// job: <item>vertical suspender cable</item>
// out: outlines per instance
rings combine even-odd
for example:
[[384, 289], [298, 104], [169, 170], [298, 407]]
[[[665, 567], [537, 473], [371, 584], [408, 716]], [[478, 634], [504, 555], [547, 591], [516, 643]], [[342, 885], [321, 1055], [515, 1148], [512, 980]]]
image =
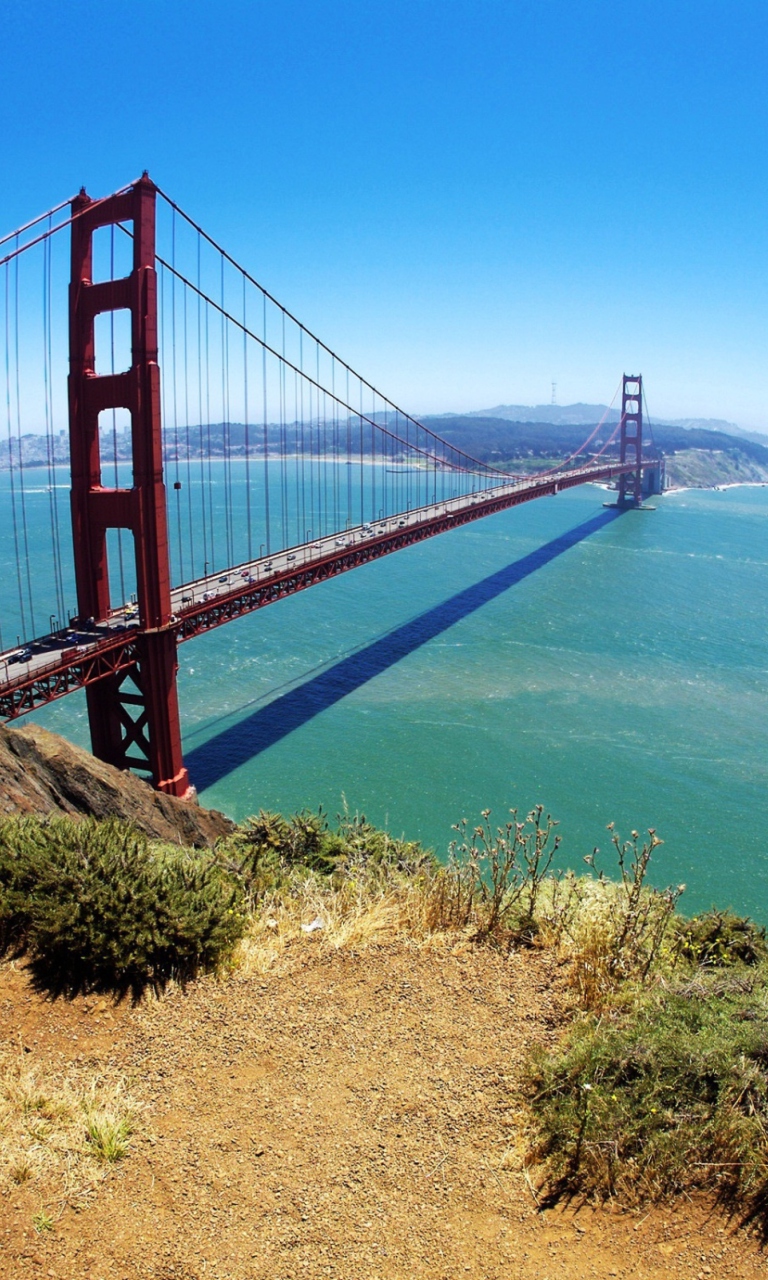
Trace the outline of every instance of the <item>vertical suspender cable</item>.
[[332, 400], [332, 440], [331, 444], [332, 452], [333, 478], [334, 512], [334, 528], [338, 531], [340, 524], [340, 504], [338, 467], [339, 463], [338, 454], [338, 404], [335, 393], [335, 357], [332, 357], [332, 369], [331, 378], [333, 399]]
[[392, 485], [390, 475], [390, 443], [388, 435], [388, 403], [384, 401], [383, 409], [384, 425], [385, 429], [382, 437], [383, 455], [383, 499], [385, 514], [395, 513], [396, 507], [391, 492]]
[[345, 398], [346, 428], [346, 478], [347, 498], [346, 503], [347, 521], [350, 525], [353, 520], [352, 493], [352, 422], [350, 410], [349, 366], [346, 366], [346, 394]]
[[[311, 444], [313, 491], [316, 483], [316, 493], [313, 497], [313, 512], [317, 525], [318, 537], [322, 537], [324, 532], [321, 487], [321, 452], [320, 435], [321, 427], [320, 404], [320, 390], [316, 384], [313, 390], [314, 396], [313, 436]], [[316, 341], [315, 364], [316, 371], [319, 361], [319, 352]]]
[[324, 527], [326, 535], [333, 531], [333, 525], [331, 505], [332, 495], [329, 500], [329, 484], [328, 443], [327, 437], [328, 429], [328, 394], [323, 388], [322, 397], [322, 484], [324, 519], [325, 523]]
[[[323, 392], [323, 425], [320, 421], [320, 343], [315, 343], [315, 368], [317, 385], [317, 507], [320, 513], [320, 534], [324, 537], [326, 530], [326, 520], [328, 520], [328, 504], [324, 503], [325, 493], [325, 395]], [[323, 429], [323, 444], [320, 443], [320, 433]]]
[[243, 292], [243, 338], [244, 420], [245, 476], [247, 524], [247, 558], [249, 563], [253, 558], [252, 520], [251, 515], [250, 453], [249, 398], [248, 365], [246, 276], [242, 274]]
[[27, 639], [26, 623], [21, 566], [21, 551], [19, 541], [19, 522], [17, 511], [16, 486], [14, 464], [14, 443], [12, 433], [12, 410], [10, 348], [10, 264], [6, 263], [5, 274], [5, 358], [6, 380], [7, 434], [8, 443], [9, 477], [17, 582], [19, 601], [21, 634]]
[[281, 321], [281, 356], [278, 363], [279, 419], [280, 465], [281, 532], [283, 550], [288, 544], [287, 477], [286, 450], [285, 391], [285, 314], [282, 312]]
[[[51, 273], [52, 243], [50, 236], [43, 244], [43, 354], [46, 445], [48, 468], [49, 508], [53, 557], [55, 595], [57, 612], [61, 625], [65, 624], [65, 609], [58, 516], [58, 506], [55, 467], [55, 448], [52, 383], [51, 348]], [[48, 225], [50, 231], [52, 218], [49, 214]], [[3, 642], [0, 638], [0, 650]]]
[[184, 375], [185, 420], [185, 432], [187, 507], [189, 538], [190, 578], [194, 578], [196, 573], [195, 566], [195, 550], [194, 527], [192, 503], [192, 471], [190, 437], [188, 346], [188, 290], [185, 285], [183, 293]]
[[304, 446], [305, 462], [303, 472], [304, 478], [303, 482], [308, 491], [308, 496], [306, 501], [305, 524], [312, 529], [312, 537], [319, 537], [320, 532], [315, 520], [313, 481], [313, 431], [312, 426], [313, 386], [311, 380], [307, 379], [305, 385], [307, 407], [306, 412], [305, 442]]
[[[52, 309], [51, 305], [52, 293], [52, 258], [53, 246], [51, 242], [48, 264], [49, 273], [48, 296], [49, 303], [48, 310], [48, 328], [47, 337], [48, 367], [51, 372], [49, 396], [51, 422], [53, 431], [55, 420], [54, 409], [55, 405], [52, 372], [53, 367], [52, 348]], [[59, 515], [59, 488], [54, 483], [54, 521], [55, 521], [61, 618], [63, 624], [66, 611], [61, 543], [61, 533]], [[53, 456], [55, 478], [55, 435], [54, 437]]]
[[19, 468], [19, 488], [22, 523], [22, 536], [25, 560], [27, 593], [32, 631], [36, 630], [31, 582], [28, 529], [24, 475], [24, 463], [22, 453], [22, 432], [20, 386], [19, 323], [19, 257], [15, 261], [15, 379], [17, 429]]
[[305, 417], [304, 404], [305, 380], [303, 374], [303, 342], [304, 330], [300, 327], [299, 338], [299, 357], [302, 376], [300, 380], [300, 412], [301, 416], [299, 454], [299, 464], [301, 475], [301, 512], [302, 542], [308, 533], [305, 486], [305, 466], [306, 462], [305, 451]]
[[231, 441], [231, 424], [229, 418], [229, 370], [228, 357], [229, 351], [227, 322], [225, 316], [224, 268], [225, 258], [220, 253], [221, 328], [222, 366], [222, 419], [223, 425], [226, 537], [228, 568], [234, 563], [234, 546], [232, 502]]
[[[112, 435], [114, 482], [115, 488], [119, 488], [118, 451], [116, 420], [116, 410], [113, 406], [111, 411], [112, 423]], [[120, 599], [122, 605], [126, 602], [126, 597], [122, 540], [122, 529], [118, 527], [117, 532], [120, 588], [121, 592]], [[115, 369], [114, 310], [110, 310], [110, 364], [111, 372], [114, 376]], [[114, 279], [114, 222], [110, 226], [110, 279]]]
[[267, 360], [267, 345], [266, 294], [263, 294], [263, 332], [262, 363], [263, 409], [264, 477], [264, 492], [267, 556], [271, 555], [270, 491], [269, 486], [269, 455], [268, 422]]
[[172, 210], [172, 234], [171, 335], [173, 431], [174, 490], [176, 501], [176, 516], [179, 582], [185, 581], [181, 507], [181, 483], [179, 475], [179, 444], [177, 386], [176, 300], [176, 227], [175, 210]]
[[305, 529], [303, 525], [302, 492], [300, 471], [302, 463], [299, 451], [299, 384], [300, 380], [298, 372], [294, 369], [293, 451], [295, 475], [296, 501], [297, 545], [303, 543], [305, 539]]
[[359, 416], [359, 439], [360, 461], [359, 467], [360, 477], [359, 481], [360, 493], [360, 521], [361, 525], [365, 523], [364, 502], [364, 482], [363, 435], [363, 390], [362, 381], [358, 380], [359, 384], [358, 388], [359, 394], [360, 411]]
[[[210, 354], [210, 308], [206, 306], [205, 317], [205, 358], [206, 420], [207, 483], [209, 508], [210, 536], [210, 567], [216, 568], [215, 537], [215, 517], [213, 493], [214, 484], [213, 475], [211, 424]], [[208, 573], [208, 566], [204, 565], [204, 574]]]
[[[200, 484], [202, 506], [202, 530], [203, 538], [204, 574], [209, 560], [208, 534], [206, 504], [205, 465], [205, 452], [203, 434], [202, 351], [201, 280], [201, 238], [198, 232], [196, 245], [197, 249], [197, 358], [198, 380], [198, 421], [199, 443]], [[210, 432], [210, 423], [207, 428]]]
[[377, 515], [377, 507], [376, 462], [376, 394], [374, 390], [372, 394], [372, 405], [370, 434], [371, 438], [371, 488], [372, 518], [375, 519]]

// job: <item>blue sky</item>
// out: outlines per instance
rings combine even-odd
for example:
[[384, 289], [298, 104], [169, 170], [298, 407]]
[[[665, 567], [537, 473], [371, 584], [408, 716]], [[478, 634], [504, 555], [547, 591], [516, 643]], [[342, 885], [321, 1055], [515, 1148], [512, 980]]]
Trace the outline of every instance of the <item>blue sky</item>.
[[281, 0], [277, 3], [50, 2], [6, 0], [0, 18], [0, 126], [4, 172], [0, 224], [8, 230], [80, 187], [103, 195], [148, 168], [152, 176], [321, 337], [402, 405], [420, 413], [547, 401], [555, 378], [559, 402], [609, 400], [622, 371], [643, 372], [651, 411], [660, 416], [713, 416], [768, 430], [766, 395], [768, 200], [767, 132], [768, 8], [764, 3], [687, 2], [436, 0]]

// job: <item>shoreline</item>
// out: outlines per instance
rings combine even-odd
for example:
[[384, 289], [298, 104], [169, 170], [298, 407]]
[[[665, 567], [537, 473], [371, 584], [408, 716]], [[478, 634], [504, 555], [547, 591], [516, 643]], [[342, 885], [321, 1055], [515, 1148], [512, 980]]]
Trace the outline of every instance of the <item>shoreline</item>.
[[[301, 458], [313, 464], [347, 466], [347, 459], [316, 455], [294, 453], [283, 456], [271, 453], [266, 456], [257, 455], [246, 458], [243, 454], [228, 459], [221, 455], [173, 459], [166, 460], [169, 474], [172, 467], [217, 463], [249, 463], [256, 466], [262, 463], [294, 462]], [[690, 492], [716, 492], [742, 488], [768, 488], [768, 480], [731, 481], [719, 484], [699, 485], [671, 485], [663, 490], [662, 496]], [[431, 470], [431, 466], [416, 462], [411, 464], [390, 459], [375, 459], [367, 456], [349, 461], [350, 466], [376, 467], [397, 465], [402, 469], [391, 474], [422, 474]], [[41, 471], [47, 469], [47, 463], [43, 462], [23, 463], [21, 471]], [[610, 485], [588, 480], [587, 485], [609, 492], [614, 491]], [[55, 461], [54, 468], [69, 468], [69, 461]], [[130, 466], [131, 458], [118, 459], [118, 466]], [[11, 474], [12, 468], [0, 465], [0, 475]], [[499, 471], [500, 480], [506, 478], [508, 473]], [[15, 467], [12, 473], [17, 474], [20, 468]], [[532, 478], [538, 473], [532, 472], [528, 478]]]
[[691, 492], [718, 492], [731, 489], [748, 488], [768, 488], [768, 481], [752, 480], [748, 481], [730, 482], [721, 484], [705, 486], [671, 486], [663, 491], [664, 495]]

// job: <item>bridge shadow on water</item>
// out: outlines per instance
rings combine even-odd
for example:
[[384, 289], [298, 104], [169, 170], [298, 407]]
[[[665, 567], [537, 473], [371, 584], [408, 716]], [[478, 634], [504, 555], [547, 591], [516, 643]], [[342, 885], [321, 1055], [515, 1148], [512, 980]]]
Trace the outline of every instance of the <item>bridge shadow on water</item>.
[[185, 762], [198, 791], [208, 788], [416, 650], [614, 520], [622, 513], [616, 509], [604, 509], [595, 516], [373, 641], [269, 702], [185, 754]]

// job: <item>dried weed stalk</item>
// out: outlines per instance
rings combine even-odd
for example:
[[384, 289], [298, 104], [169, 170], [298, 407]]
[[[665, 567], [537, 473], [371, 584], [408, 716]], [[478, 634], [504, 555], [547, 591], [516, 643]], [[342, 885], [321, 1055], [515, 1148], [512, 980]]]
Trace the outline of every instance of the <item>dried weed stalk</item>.
[[453, 826], [459, 837], [451, 842], [447, 867], [434, 887], [438, 917], [443, 928], [475, 928], [477, 938], [502, 938], [531, 941], [538, 933], [537, 907], [543, 884], [550, 875], [553, 860], [561, 839], [554, 833], [558, 823], [537, 804], [521, 822], [516, 809], [510, 809], [510, 820], [494, 829], [490, 822], [491, 809], [482, 810], [482, 821], [471, 829], [466, 819]]
[[[651, 828], [641, 845], [639, 832], [632, 831], [630, 840], [622, 841], [611, 822], [608, 827], [618, 860], [619, 880], [609, 880], [601, 869], [597, 877], [574, 880], [558, 922], [560, 939], [573, 959], [572, 977], [583, 1008], [597, 1009], [620, 982], [630, 979], [646, 982], [658, 961], [684, 885], [659, 890], [647, 884], [646, 879], [652, 854], [663, 842]], [[593, 869], [599, 849], [584, 859]]]

